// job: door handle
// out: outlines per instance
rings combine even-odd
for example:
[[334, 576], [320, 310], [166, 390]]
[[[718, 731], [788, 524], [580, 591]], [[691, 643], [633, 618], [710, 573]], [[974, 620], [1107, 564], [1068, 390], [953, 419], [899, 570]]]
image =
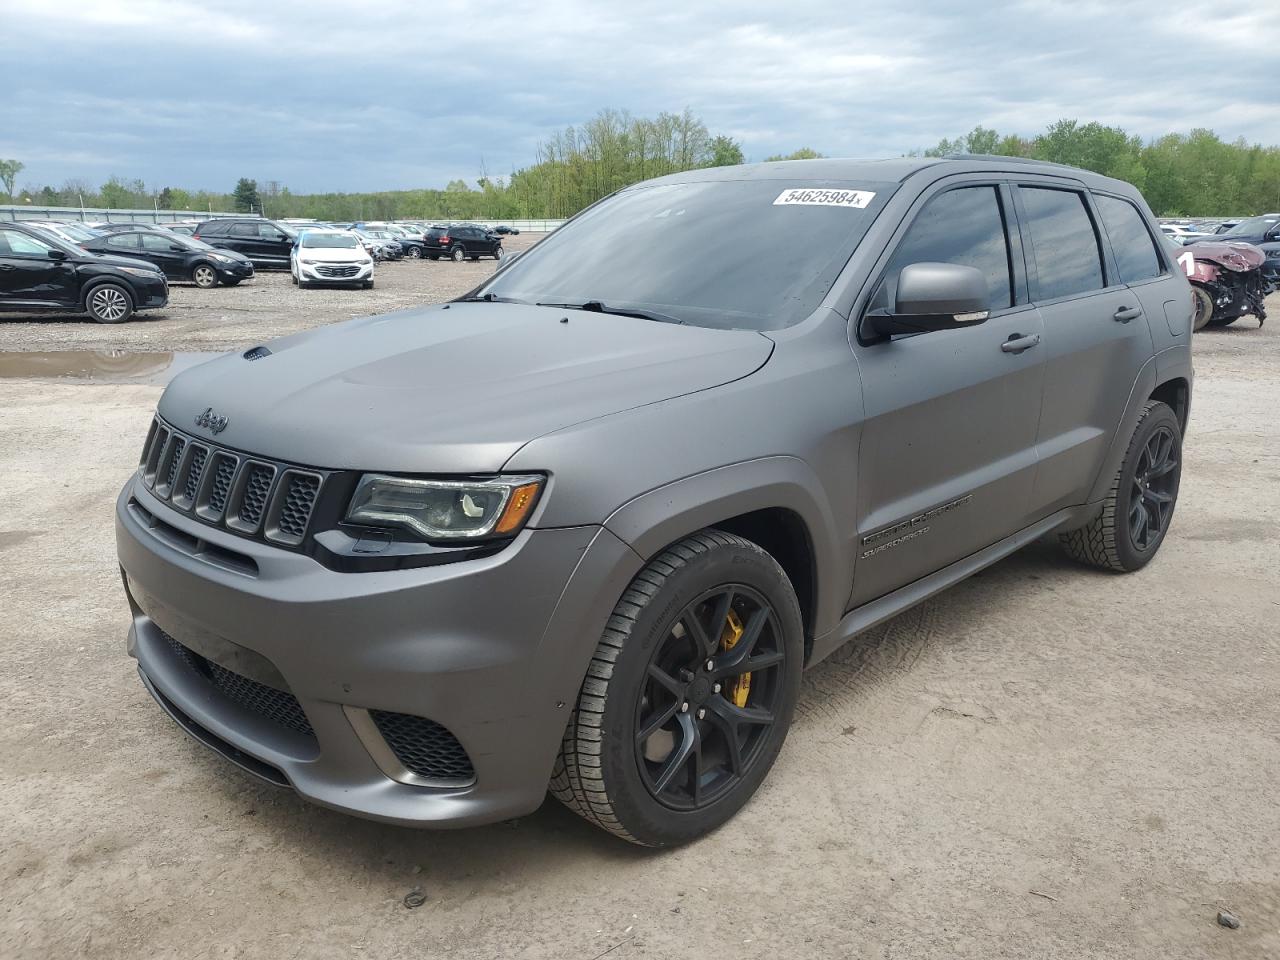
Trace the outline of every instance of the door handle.
[[1018, 354], [1039, 344], [1041, 339], [1039, 334], [1028, 335], [1012, 334], [1007, 341], [1002, 343], [1001, 348], [1003, 352]]
[[9, 271], [16, 269], [13, 265], [0, 263], [0, 270]]
[[1113, 319], [1119, 322], [1126, 323], [1142, 315], [1143, 310], [1139, 307], [1120, 307], [1113, 316]]

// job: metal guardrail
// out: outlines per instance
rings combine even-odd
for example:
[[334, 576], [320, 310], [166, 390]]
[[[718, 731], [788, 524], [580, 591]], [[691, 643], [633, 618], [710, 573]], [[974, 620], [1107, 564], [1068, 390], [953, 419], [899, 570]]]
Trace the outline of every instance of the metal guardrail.
[[242, 217], [250, 215], [220, 211], [210, 211], [60, 207], [42, 206], [31, 204], [15, 204], [11, 205], [0, 205], [0, 220], [53, 220], [95, 222], [128, 222], [167, 223], [186, 220], [204, 220], [216, 217]]

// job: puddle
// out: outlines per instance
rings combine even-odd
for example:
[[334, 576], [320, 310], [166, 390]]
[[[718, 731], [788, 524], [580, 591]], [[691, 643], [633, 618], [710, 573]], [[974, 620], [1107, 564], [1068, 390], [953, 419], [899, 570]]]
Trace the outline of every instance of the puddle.
[[0, 352], [0, 379], [24, 378], [83, 381], [104, 384], [119, 383], [163, 385], [185, 370], [223, 354], [216, 352], [139, 352], [124, 350], [101, 351]]

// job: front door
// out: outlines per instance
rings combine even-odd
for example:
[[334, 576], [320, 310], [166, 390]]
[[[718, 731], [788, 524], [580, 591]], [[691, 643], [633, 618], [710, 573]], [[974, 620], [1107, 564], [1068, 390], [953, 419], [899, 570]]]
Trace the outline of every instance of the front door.
[[181, 242], [172, 237], [157, 233], [141, 233], [139, 237], [141, 244], [143, 258], [159, 266], [167, 277], [174, 279], [187, 279], [186, 260], [186, 251]]
[[75, 267], [59, 256], [64, 252], [23, 232], [0, 228], [0, 302], [6, 304], [63, 305], [73, 309], [78, 302]]
[[997, 184], [968, 184], [939, 188], [918, 210], [888, 259], [868, 308], [892, 308], [898, 272], [913, 262], [946, 262], [974, 266], [986, 274], [991, 295], [990, 318], [971, 327], [857, 344], [866, 416], [860, 447], [857, 493], [858, 539], [851, 607], [865, 603], [973, 553], [1027, 526], [1036, 462], [1035, 446], [1044, 378], [1041, 317], [1027, 301], [1020, 249], [1009, 231], [1008, 193]]

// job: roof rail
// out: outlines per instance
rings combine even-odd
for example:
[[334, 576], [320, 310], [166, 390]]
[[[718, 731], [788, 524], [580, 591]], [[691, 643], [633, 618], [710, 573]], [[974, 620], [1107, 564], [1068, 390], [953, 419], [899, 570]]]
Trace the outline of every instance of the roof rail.
[[1028, 157], [984, 154], [946, 154], [943, 159], [964, 160], [976, 160], [1006, 162], [1055, 167], [1074, 171], [1093, 172], [1081, 167]]

